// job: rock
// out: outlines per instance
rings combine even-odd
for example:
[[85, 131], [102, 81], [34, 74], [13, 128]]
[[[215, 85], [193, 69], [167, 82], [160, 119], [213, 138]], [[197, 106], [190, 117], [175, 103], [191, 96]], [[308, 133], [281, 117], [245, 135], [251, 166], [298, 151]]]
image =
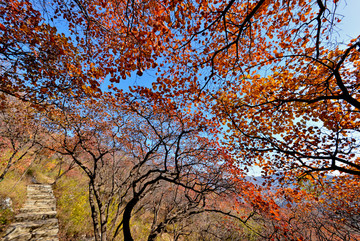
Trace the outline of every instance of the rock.
[[12, 206], [12, 202], [11, 198], [7, 197], [3, 199], [0, 199], [0, 208], [3, 209], [11, 209], [9, 210], [13, 211]]
[[37, 180], [35, 176], [32, 176], [31, 178], [31, 182], [34, 184], [40, 184]]

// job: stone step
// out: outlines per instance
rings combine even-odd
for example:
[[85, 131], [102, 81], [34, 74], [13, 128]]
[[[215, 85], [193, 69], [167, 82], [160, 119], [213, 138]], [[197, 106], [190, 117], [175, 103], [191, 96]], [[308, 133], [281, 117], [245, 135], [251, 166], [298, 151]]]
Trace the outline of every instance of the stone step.
[[36, 195], [53, 195], [53, 192], [51, 191], [45, 191], [31, 190], [27, 190], [27, 196]]
[[39, 230], [33, 231], [31, 232], [33, 236], [38, 237], [36, 238], [45, 237], [56, 237], [56, 236], [58, 233], [58, 227], [49, 227], [45, 230]]
[[38, 220], [21, 222], [17, 222], [10, 225], [10, 227], [23, 228], [36, 229], [41, 227], [45, 228], [54, 226], [58, 226], [58, 220], [55, 218], [51, 218], [53, 219], [42, 220]]
[[16, 232], [8, 234], [1, 240], [4, 241], [26, 241], [31, 240], [31, 233], [25, 232]]
[[29, 213], [21, 213], [15, 216], [15, 222], [33, 221], [38, 220], [42, 220], [56, 218], [57, 211], [51, 211], [49, 212], [43, 212], [39, 213], [35, 212]]
[[27, 191], [29, 193], [52, 193], [54, 192], [50, 189], [38, 189], [28, 188]]
[[27, 192], [30, 193], [51, 193], [53, 192], [52, 189], [41, 189], [27, 188]]
[[28, 187], [27, 190], [30, 193], [36, 192], [39, 193], [48, 193], [52, 192], [52, 191], [51, 187]]
[[52, 206], [50, 207], [56, 206], [56, 200], [54, 199], [49, 199], [45, 200], [27, 200], [25, 203], [25, 205], [30, 206], [43, 206], [47, 205]]
[[22, 208], [20, 210], [21, 213], [41, 212], [45, 212], [56, 211], [56, 207], [54, 206], [45, 205], [43, 206], [38, 205], [36, 206], [25, 206]]
[[6, 237], [3, 239], [1, 240], [6, 241], [59, 241], [58, 236], [57, 238], [57, 233], [52, 235], [48, 234], [33, 232], [35, 233], [22, 233], [16, 234], [12, 237]]
[[36, 189], [41, 190], [45, 189], [52, 190], [52, 189], [51, 185], [45, 184], [30, 184], [32, 185], [28, 185], [27, 188], [30, 189]]
[[28, 195], [27, 197], [28, 201], [30, 198], [30, 200], [34, 200], [49, 199], [54, 199], [54, 195], [48, 195], [50, 194], [45, 195], [41, 194], [36, 194], [38, 195]]
[[58, 241], [60, 240], [56, 237], [58, 236], [53, 237], [42, 238], [36, 239], [39, 241]]
[[[56, 240], [58, 231], [58, 219], [49, 219], [47, 220], [41, 220], [21, 222], [11, 224], [7, 231], [3, 240], [5, 241], [12, 240], [48, 240], [46, 239], [39, 239], [42, 238], [47, 238], [44, 236], [48, 229], [49, 230], [48, 235], [49, 240]], [[36, 239], [29, 239], [31, 238], [35, 238], [34, 235], [36, 236]]]
[[56, 201], [51, 186], [36, 184], [27, 186], [27, 199], [24, 206], [20, 209], [20, 213], [14, 217], [15, 223], [11, 224], [2, 240], [7, 241], [59, 241], [57, 236], [59, 228], [58, 225], [58, 221], [56, 218]]
[[38, 196], [54, 196], [53, 193], [53, 192], [48, 191], [44, 192], [40, 191], [29, 191], [28, 189], [27, 193], [27, 197]]
[[32, 186], [28, 186], [27, 189], [27, 191], [34, 192], [42, 192], [44, 193], [51, 192], [53, 191], [51, 187], [40, 187]]

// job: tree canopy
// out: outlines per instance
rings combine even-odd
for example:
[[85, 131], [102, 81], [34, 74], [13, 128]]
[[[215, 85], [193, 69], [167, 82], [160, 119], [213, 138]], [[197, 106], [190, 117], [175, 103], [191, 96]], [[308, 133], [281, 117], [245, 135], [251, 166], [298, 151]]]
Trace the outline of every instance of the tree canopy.
[[[167, 225], [177, 223], [187, 215], [211, 212], [223, 215], [250, 228], [250, 218], [270, 233], [262, 232], [252, 226], [253, 232], [261, 237], [281, 237], [307, 239], [315, 232], [319, 239], [333, 235], [341, 239], [359, 236], [359, 229], [352, 224], [358, 220], [357, 190], [359, 186], [360, 166], [359, 112], [360, 108], [360, 36], [345, 42], [338, 40], [338, 24], [342, 21], [338, 11], [341, 0], [211, 0], [161, 1], [149, 0], [44, 1], [38, 0], [10, 0], [0, 3], [0, 96], [3, 103], [0, 108], [4, 120], [15, 114], [8, 104], [15, 99], [27, 102], [24, 113], [18, 115], [11, 128], [17, 128], [23, 122], [44, 133], [51, 142], [46, 143], [38, 139], [38, 133], [29, 133], [21, 130], [11, 135], [6, 132], [6, 121], [1, 127], [2, 143], [7, 138], [23, 145], [23, 149], [43, 148], [71, 158], [89, 178], [89, 197], [96, 239], [105, 240], [116, 236], [121, 228], [125, 239], [131, 240], [130, 217], [136, 205], [147, 206], [149, 192], [169, 198], [168, 202], [157, 201], [149, 241], [162, 232], [171, 232]], [[127, 93], [117, 84], [143, 74], [152, 80], [152, 87], [130, 85]], [[212, 202], [220, 193], [233, 201], [235, 207], [225, 210], [215, 209]], [[257, 183], [249, 177], [248, 170], [255, 166], [261, 169], [262, 183]], [[185, 208], [176, 210], [179, 214], [159, 212], [160, 208], [167, 208], [180, 200]], [[116, 218], [110, 215], [109, 206], [118, 207]], [[5, 176], [14, 162], [11, 158], [1, 176]], [[184, 196], [171, 199], [174, 189]], [[124, 171], [130, 176], [125, 181], [119, 175]], [[14, 160], [22, 160], [15, 156], [18, 151], [13, 146]], [[159, 182], [169, 189], [157, 189]], [[19, 142], [19, 135], [27, 137], [26, 141]], [[291, 222], [292, 218], [299, 221], [295, 227]], [[322, 224], [330, 228], [322, 232]], [[331, 218], [332, 222], [324, 223], [326, 218]], [[108, 186], [117, 187], [116, 192]], [[121, 213], [123, 219], [116, 219]]]

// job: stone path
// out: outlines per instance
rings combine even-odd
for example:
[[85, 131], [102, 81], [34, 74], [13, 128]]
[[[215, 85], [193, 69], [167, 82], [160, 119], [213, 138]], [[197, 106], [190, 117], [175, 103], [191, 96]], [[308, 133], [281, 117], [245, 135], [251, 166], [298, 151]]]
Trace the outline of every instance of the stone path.
[[52, 189], [50, 185], [42, 185], [36, 184], [27, 186], [27, 200], [23, 208], [20, 209], [20, 213], [15, 216], [15, 222], [11, 224], [2, 240], [5, 241], [58, 241], [58, 221], [56, 218], [56, 201]]

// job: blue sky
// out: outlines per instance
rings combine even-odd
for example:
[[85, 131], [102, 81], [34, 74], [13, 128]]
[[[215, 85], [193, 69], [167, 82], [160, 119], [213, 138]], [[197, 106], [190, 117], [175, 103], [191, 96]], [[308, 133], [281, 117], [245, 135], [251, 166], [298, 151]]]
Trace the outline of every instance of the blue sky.
[[339, 7], [338, 8], [338, 13], [342, 15], [343, 15], [343, 17], [342, 21], [338, 26], [340, 30], [339, 35], [340, 33], [340, 38], [344, 41], [346, 41], [350, 39], [350, 38], [354, 38], [360, 35], [360, 0], [345, 0], [347, 1], [342, 1]]

